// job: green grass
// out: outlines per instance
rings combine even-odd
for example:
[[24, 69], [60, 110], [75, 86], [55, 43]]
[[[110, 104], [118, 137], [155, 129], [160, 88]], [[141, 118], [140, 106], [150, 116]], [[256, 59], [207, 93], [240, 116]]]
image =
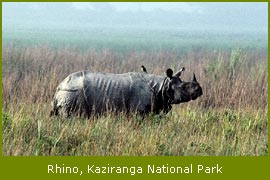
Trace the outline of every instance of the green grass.
[[153, 116], [149, 115], [142, 120], [141, 117], [133, 115], [129, 117], [122, 115], [115, 116], [110, 114], [99, 118], [82, 119], [75, 117], [67, 120], [60, 117], [49, 118], [48, 113], [49, 109], [46, 104], [34, 104], [26, 107], [25, 104], [17, 104], [16, 110], [12, 109], [3, 113], [2, 124], [3, 122], [3, 155], [67, 155], [84, 156], [91, 155], [95, 156], [100, 155], [148, 155], [169, 156], [173, 155], [180, 156], [185, 155], [220, 156], [267, 155], [268, 151], [267, 146], [267, 116], [265, 112], [246, 111], [225, 109], [219, 110], [201, 110], [195, 109], [189, 106], [181, 107], [181, 105], [175, 107], [173, 111], [167, 115]]

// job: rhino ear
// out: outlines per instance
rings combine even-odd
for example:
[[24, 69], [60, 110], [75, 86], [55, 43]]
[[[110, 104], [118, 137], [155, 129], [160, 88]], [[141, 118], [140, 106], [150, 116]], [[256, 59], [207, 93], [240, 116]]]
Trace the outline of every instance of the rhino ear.
[[171, 69], [167, 69], [166, 72], [167, 77], [170, 79], [172, 79], [173, 74], [173, 70]]
[[193, 81], [196, 82], [197, 82], [196, 77], [194, 72], [193, 74]]
[[182, 68], [177, 72], [173, 75], [179, 77], [180, 77], [182, 72], [185, 71], [185, 67]]

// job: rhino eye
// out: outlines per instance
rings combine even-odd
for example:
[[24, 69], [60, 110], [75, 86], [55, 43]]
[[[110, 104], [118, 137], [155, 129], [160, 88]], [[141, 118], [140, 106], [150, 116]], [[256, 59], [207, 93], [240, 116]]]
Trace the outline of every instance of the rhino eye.
[[185, 90], [186, 88], [186, 86], [176, 86], [176, 89], [181, 90]]

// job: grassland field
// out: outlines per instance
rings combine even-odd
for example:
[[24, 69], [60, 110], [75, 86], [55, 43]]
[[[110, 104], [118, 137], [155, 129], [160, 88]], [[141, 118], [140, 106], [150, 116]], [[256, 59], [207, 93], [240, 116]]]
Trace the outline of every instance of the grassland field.
[[[2, 155], [7, 156], [50, 156], [61, 155], [84, 156], [115, 155], [156, 156], [260, 156], [268, 155], [268, 128], [267, 115], [268, 101], [267, 40], [258, 35], [224, 34], [211, 33], [201, 34], [177, 31], [173, 33], [163, 30], [153, 33], [151, 29], [144, 32], [123, 30], [119, 32], [111, 30], [85, 32], [63, 31], [56, 31], [54, 35], [49, 29], [42, 33], [23, 29], [19, 31], [3, 32], [2, 63]], [[182, 76], [182, 80], [191, 80], [194, 71], [203, 89], [203, 96], [194, 101], [174, 106], [172, 111], [167, 114], [155, 115], [151, 114], [143, 118], [135, 114], [128, 116], [121, 114], [117, 115], [107, 114], [100, 117], [80, 118], [75, 116], [69, 119], [61, 117], [50, 117], [51, 102], [57, 86], [66, 76], [73, 72], [81, 70], [90, 70], [96, 72], [122, 73], [132, 71], [140, 71], [140, 65], [145, 65], [150, 73], [164, 75], [166, 69], [171, 68], [176, 71], [183, 66], [187, 68]], [[88, 36], [95, 32], [97, 36]]]

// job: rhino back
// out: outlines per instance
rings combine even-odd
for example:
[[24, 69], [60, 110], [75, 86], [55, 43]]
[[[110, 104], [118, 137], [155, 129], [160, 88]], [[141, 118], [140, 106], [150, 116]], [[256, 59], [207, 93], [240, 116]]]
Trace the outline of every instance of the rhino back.
[[81, 71], [79, 72], [73, 73], [68, 76], [58, 85], [57, 90], [68, 91], [73, 91], [78, 90], [83, 88], [83, 85], [84, 79], [87, 74], [91, 74], [91, 72], [89, 71]]

